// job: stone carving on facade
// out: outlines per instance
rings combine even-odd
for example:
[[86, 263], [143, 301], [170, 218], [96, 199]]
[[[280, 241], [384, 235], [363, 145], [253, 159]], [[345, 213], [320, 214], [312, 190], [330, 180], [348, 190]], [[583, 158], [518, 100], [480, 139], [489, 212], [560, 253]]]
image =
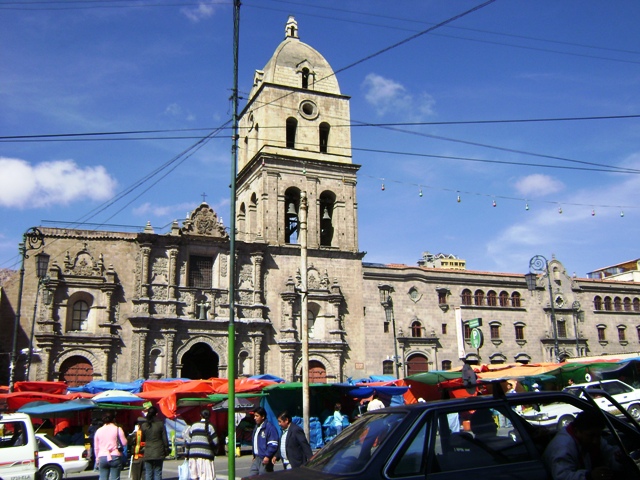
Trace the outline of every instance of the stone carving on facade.
[[223, 254], [224, 255], [220, 255], [220, 274], [223, 278], [227, 276], [228, 256]]
[[187, 220], [186, 219], [181, 230], [183, 234], [200, 235], [227, 239], [228, 235], [226, 232], [221, 220], [220, 221], [215, 211], [205, 203], [203, 203], [193, 211]]
[[87, 243], [85, 243], [82, 250], [76, 253], [76, 254], [72, 261], [70, 251], [67, 251], [64, 261], [64, 272], [66, 275], [89, 276], [102, 276], [104, 269], [104, 258], [101, 253], [97, 262], [89, 252]]
[[254, 285], [253, 278], [253, 264], [245, 264], [242, 265], [238, 274], [238, 289], [253, 290]]
[[156, 257], [153, 262], [151, 269], [152, 276], [151, 283], [158, 284], [168, 284], [168, 259], [164, 257]]
[[157, 300], [163, 300], [167, 299], [167, 286], [165, 285], [153, 285], [150, 287], [151, 293], [151, 298]]

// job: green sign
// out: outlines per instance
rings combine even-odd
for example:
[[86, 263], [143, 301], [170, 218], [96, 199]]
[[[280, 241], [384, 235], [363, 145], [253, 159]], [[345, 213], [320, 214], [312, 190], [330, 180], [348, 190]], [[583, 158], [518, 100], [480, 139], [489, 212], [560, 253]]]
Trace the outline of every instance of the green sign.
[[470, 341], [471, 347], [478, 349], [482, 347], [483, 343], [483, 336], [481, 330], [478, 328], [473, 328], [470, 333]]
[[482, 326], [482, 318], [476, 318], [466, 321], [466, 322], [471, 329], [476, 328]]

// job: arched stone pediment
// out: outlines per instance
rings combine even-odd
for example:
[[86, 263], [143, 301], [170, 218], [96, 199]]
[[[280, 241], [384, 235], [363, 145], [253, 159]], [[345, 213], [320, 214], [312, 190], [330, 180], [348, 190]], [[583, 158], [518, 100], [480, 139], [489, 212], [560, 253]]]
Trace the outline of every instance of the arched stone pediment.
[[227, 239], [228, 235], [223, 226], [216, 213], [208, 204], [203, 202], [202, 204], [195, 209], [185, 221], [181, 230], [182, 234], [191, 235], [200, 235]]

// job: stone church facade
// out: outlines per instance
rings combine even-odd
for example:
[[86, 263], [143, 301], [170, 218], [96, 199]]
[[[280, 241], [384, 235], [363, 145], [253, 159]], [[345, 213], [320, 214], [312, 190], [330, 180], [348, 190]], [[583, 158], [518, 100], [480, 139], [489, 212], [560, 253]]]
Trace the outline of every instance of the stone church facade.
[[[34, 350], [29, 376], [33, 380], [65, 380], [74, 384], [100, 379], [126, 382], [140, 378], [193, 378], [226, 377], [230, 361], [240, 376], [270, 373], [292, 381], [301, 380], [300, 275], [299, 214], [305, 198], [308, 206], [308, 290], [310, 379], [317, 381], [338, 382], [375, 374], [393, 374], [397, 363], [400, 376], [459, 366], [461, 358], [478, 363], [525, 363], [555, 360], [556, 346], [562, 358], [639, 351], [640, 283], [571, 278], [557, 259], [549, 260], [553, 291], [549, 294], [546, 275], [539, 277], [535, 291], [528, 291], [523, 274], [503, 274], [416, 266], [363, 264], [364, 253], [359, 251], [356, 189], [358, 166], [351, 161], [349, 97], [342, 94], [330, 64], [316, 50], [300, 41], [297, 22], [290, 17], [285, 28], [285, 38], [263, 70], [257, 70], [248, 102], [241, 114], [238, 158], [236, 238], [235, 358], [228, 358], [229, 282], [229, 237], [216, 212], [203, 201], [183, 223], [174, 222], [169, 233], [157, 234], [149, 224], [140, 234], [41, 227], [46, 240], [43, 250], [50, 258], [47, 284], [41, 287], [35, 273], [36, 250], [26, 260], [18, 345], [28, 347], [32, 327]], [[17, 275], [3, 287], [0, 322], [9, 330], [14, 321], [17, 296]], [[471, 349], [469, 331], [462, 322], [482, 317], [483, 346]], [[380, 289], [388, 288], [393, 303], [381, 302]], [[558, 329], [555, 335], [551, 326], [551, 297]], [[24, 377], [21, 362], [15, 379]], [[5, 337], [3, 352], [11, 351]]]

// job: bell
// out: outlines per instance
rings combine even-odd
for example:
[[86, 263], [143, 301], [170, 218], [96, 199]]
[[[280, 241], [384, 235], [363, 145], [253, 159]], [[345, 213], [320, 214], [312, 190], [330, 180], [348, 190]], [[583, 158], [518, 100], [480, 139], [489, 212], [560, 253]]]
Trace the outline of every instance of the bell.
[[287, 215], [297, 215], [297, 213], [295, 209], [295, 206], [293, 202], [290, 202], [288, 206]]
[[328, 211], [327, 207], [325, 207], [324, 210], [322, 218], [322, 220], [330, 220], [331, 218]]

